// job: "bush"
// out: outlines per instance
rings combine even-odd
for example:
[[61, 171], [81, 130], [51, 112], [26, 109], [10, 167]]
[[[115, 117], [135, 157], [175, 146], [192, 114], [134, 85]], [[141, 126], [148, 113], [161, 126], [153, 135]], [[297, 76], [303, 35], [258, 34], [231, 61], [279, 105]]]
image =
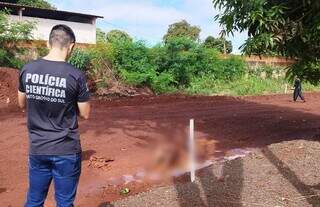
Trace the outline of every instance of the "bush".
[[22, 56], [25, 51], [17, 46], [20, 41], [30, 40], [32, 37], [32, 31], [35, 27], [35, 23], [26, 21], [13, 22], [9, 20], [7, 11], [0, 11], [0, 47], [1, 45], [0, 54], [0, 65], [10, 67], [17, 68], [21, 68], [25, 62], [17, 57]]
[[70, 57], [68, 62], [78, 69], [83, 71], [87, 70], [90, 64], [90, 54], [82, 49], [76, 48], [72, 53], [71, 57]]
[[188, 87], [192, 79], [200, 76], [209, 75], [215, 79], [232, 80], [245, 74], [247, 67], [244, 61], [240, 58], [236, 57], [232, 57], [225, 59], [220, 59], [220, 54], [217, 50], [205, 47], [187, 38], [175, 38], [168, 40], [166, 44], [162, 47], [158, 45], [157, 47], [153, 49], [152, 53], [157, 53], [157, 55], [153, 54], [155, 64], [158, 72], [168, 72], [173, 75], [177, 87]]
[[151, 64], [149, 56], [149, 51], [148, 49], [143, 42], [140, 41], [136, 42], [126, 41], [122, 41], [118, 40], [120, 41], [114, 41], [111, 43], [114, 50], [114, 57], [113, 64], [116, 70], [121, 71], [126, 70], [126, 71], [142, 73], [148, 73], [149, 70], [154, 70], [154, 66]]
[[151, 89], [157, 94], [167, 93], [171, 93], [176, 91], [176, 89], [174, 86], [176, 83], [172, 74], [166, 72], [162, 72], [157, 76], [153, 76], [153, 78], [151, 84]]
[[144, 85], [149, 86], [156, 75], [155, 76], [155, 71], [149, 70], [151, 71], [141, 72], [129, 71], [122, 69], [124, 70], [120, 70], [120, 75], [123, 80], [128, 84], [134, 86], [139, 86], [137, 87], [146, 86]]
[[[286, 81], [283, 79], [271, 79], [274, 70], [279, 70], [279, 68], [269, 67], [260, 67], [254, 72], [250, 72], [248, 66], [241, 57], [231, 56], [227, 58], [223, 58], [217, 50], [210, 48], [206, 48], [197, 42], [184, 37], [170, 39], [164, 44], [159, 44], [152, 48], [148, 48], [143, 42], [139, 42], [122, 40], [109, 42], [102, 42], [90, 48], [87, 52], [90, 58], [90, 68], [87, 72], [90, 78], [96, 82], [99, 87], [111, 86], [113, 81], [121, 81], [131, 86], [142, 87], [148, 87], [153, 90], [156, 94], [169, 93], [181, 90], [191, 94], [201, 94], [210, 95], [214, 94], [235, 95], [257, 95], [267, 93], [283, 93]], [[77, 63], [78, 58], [82, 60], [83, 52], [78, 51], [74, 56], [73, 60]], [[268, 78], [262, 79], [260, 76], [261, 71], [268, 73]], [[311, 89], [308, 83], [303, 85]]]
[[178, 89], [188, 88], [195, 77], [208, 76], [215, 80], [221, 79], [229, 81], [241, 76], [246, 72], [246, 65], [242, 59], [236, 57], [232, 57], [227, 59], [220, 59], [219, 52], [214, 49], [206, 48], [191, 39], [184, 37], [179, 38], [173, 38], [167, 41], [165, 45], [159, 44], [152, 48], [147, 48], [144, 43], [140, 41], [136, 42], [128, 41], [115, 41], [110, 44], [112, 48], [112, 65], [114, 70], [124, 82], [130, 85], [139, 87], [144, 86], [148, 86], [155, 92], [159, 94], [174, 91]]
[[115, 41], [111, 43], [113, 50], [113, 65], [114, 69], [123, 81], [131, 86], [135, 86], [139, 87], [146, 86], [151, 88], [157, 94], [174, 91], [176, 82], [173, 74], [167, 71], [161, 70], [158, 63], [162, 63], [161, 59], [165, 53], [165, 50], [160, 46], [150, 49], [146, 47], [144, 43], [140, 41], [136, 42], [121, 40], [123, 41]]
[[114, 68], [113, 66], [114, 56], [114, 50], [112, 45], [108, 43], [104, 42], [101, 42], [91, 47], [88, 51], [90, 58], [90, 69], [87, 71], [88, 77], [96, 83], [98, 88], [101, 87], [106, 87], [112, 83], [110, 82], [114, 82], [117, 81], [117, 73]]
[[16, 51], [19, 51], [20, 56], [22, 54], [22, 50], [17, 50], [13, 53], [7, 50], [8, 49], [1, 48], [0, 51], [0, 64], [1, 66], [5, 66], [14, 68], [21, 69], [26, 62], [16, 57], [18, 52]]
[[42, 57], [46, 56], [49, 52], [49, 48], [45, 47], [37, 47], [36, 49], [38, 57]]
[[215, 77], [222, 80], [232, 81], [238, 78], [243, 76], [247, 70], [247, 68], [246, 64], [242, 59], [238, 57], [233, 56], [231, 57], [226, 59], [222, 59], [218, 62], [217, 67], [218, 69], [216, 70], [219, 75]]
[[164, 46], [163, 50], [156, 59], [155, 61], [158, 72], [167, 72], [173, 75], [175, 81], [177, 86], [188, 86], [190, 82], [192, 76], [200, 69], [195, 66], [197, 66], [196, 62], [199, 58], [200, 51], [196, 42], [188, 38], [184, 37], [178, 38], [172, 38], [168, 40]]
[[209, 75], [216, 79], [217, 80], [222, 80], [231, 81], [244, 75], [246, 72], [248, 68], [245, 62], [241, 58], [233, 56], [230, 57], [225, 59], [220, 58], [218, 53], [216, 51], [208, 49], [205, 49], [205, 55], [203, 59], [202, 67], [206, 69], [203, 71], [201, 75]]

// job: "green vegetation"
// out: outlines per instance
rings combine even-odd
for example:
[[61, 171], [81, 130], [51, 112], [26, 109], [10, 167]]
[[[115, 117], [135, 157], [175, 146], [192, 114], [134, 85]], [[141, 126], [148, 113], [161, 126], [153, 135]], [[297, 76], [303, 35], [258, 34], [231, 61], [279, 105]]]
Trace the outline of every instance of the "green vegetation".
[[86, 51], [82, 50], [78, 48], [76, 48], [73, 52], [72, 56], [69, 59], [69, 63], [76, 67], [77, 68], [84, 71], [90, 67], [90, 54]]
[[187, 90], [188, 93], [193, 94], [214, 95], [212, 94], [225, 95], [241, 96], [246, 95], [260, 95], [272, 93], [283, 93], [284, 91], [285, 83], [283, 79], [263, 79], [257, 76], [250, 76], [246, 77], [244, 76], [231, 82], [220, 80], [215, 80], [210, 77], [205, 77], [195, 78], [191, 85]]
[[170, 39], [172, 38], [181, 37], [187, 37], [194, 41], [199, 40], [201, 30], [199, 27], [195, 26], [191, 26], [186, 20], [182, 20], [182, 21], [171, 24], [168, 29], [167, 34], [164, 35], [163, 39], [165, 43]]
[[8, 20], [8, 16], [6, 11], [0, 11], [0, 65], [3, 66], [18, 68], [21, 68], [24, 63], [21, 59], [17, 58], [20, 56], [26, 51], [18, 47], [17, 44], [19, 41], [31, 39], [32, 35], [32, 31], [35, 27], [34, 23], [30, 22], [23, 21], [19, 22], [12, 22]]
[[[166, 93], [184, 90], [189, 87], [194, 77], [207, 76], [212, 76], [216, 80], [232, 81], [242, 76], [246, 73], [246, 65], [241, 58], [231, 56], [230, 58], [224, 59], [220, 58], [220, 53], [214, 49], [205, 47], [201, 44], [186, 37], [169, 38], [167, 44], [160, 44], [152, 48], [148, 48], [142, 41], [133, 41], [129, 38], [120, 38], [113, 41], [104, 41], [99, 43], [88, 50], [88, 52], [76, 50], [70, 60], [70, 62], [81, 69], [86, 68], [92, 80], [103, 80], [102, 82], [110, 80], [104, 77], [111, 76], [115, 79], [124, 81], [128, 85], [139, 87], [148, 86], [156, 93]], [[79, 61], [84, 59], [92, 61], [88, 65], [85, 61]], [[102, 85], [107, 87], [108, 83]]]
[[[89, 79], [98, 88], [105, 88], [112, 87], [120, 83], [130, 86], [139, 87], [150, 87], [156, 94], [173, 93], [203, 94], [208, 95], [218, 94], [229, 95], [257, 95], [269, 93], [283, 93], [285, 84], [288, 84], [283, 74], [287, 69], [267, 66], [251, 69], [240, 56], [221, 55], [232, 52], [232, 43], [226, 40], [226, 31], [230, 31], [229, 27], [221, 32], [221, 36], [217, 38], [210, 36], [202, 43], [199, 39], [200, 28], [190, 25], [186, 20], [170, 25], [167, 33], [164, 37], [163, 42], [153, 47], [147, 47], [143, 41], [135, 41], [125, 31], [115, 30], [106, 33], [99, 29], [97, 31], [97, 44], [85, 49], [76, 48], [69, 60], [71, 64], [87, 73]], [[9, 23], [6, 12], [0, 12], [0, 65], [18, 68], [24, 63], [21, 58], [26, 50], [18, 47], [18, 41], [30, 40], [35, 24], [28, 22]], [[309, 74], [315, 81], [318, 64], [300, 57], [299, 62], [290, 69], [296, 73], [300, 72], [304, 68], [303, 75]], [[313, 86], [306, 81], [303, 85], [305, 90], [318, 90], [318, 87]], [[47, 52], [47, 48], [36, 48], [39, 55], [44, 56]], [[248, 43], [242, 48], [246, 51], [254, 46]], [[263, 51], [271, 49], [269, 44]], [[258, 45], [259, 50], [264, 47], [262, 45]], [[254, 36], [249, 41], [256, 41]]]
[[106, 33], [99, 28], [97, 30], [97, 42], [114, 42], [119, 40], [122, 41], [132, 41], [132, 39], [129, 34], [128, 35], [125, 31], [117, 30], [112, 30], [107, 33]]
[[34, 7], [46, 9], [56, 9], [56, 7], [55, 7], [47, 1], [45, 0], [3, 0], [0, 2], [4, 2], [18, 4]]
[[214, 48], [218, 50], [219, 52], [227, 54], [230, 54], [232, 51], [233, 50], [232, 43], [231, 41], [227, 41], [224, 37], [216, 38], [212, 36], [208, 36], [203, 43], [205, 47], [210, 48]]
[[[255, 95], [278, 94], [284, 93], [286, 85], [287, 84], [288, 93], [292, 93], [291, 92], [292, 83], [283, 78], [276, 79], [272, 78], [268, 78], [264, 79], [259, 76], [251, 75], [247, 76], [244, 76], [231, 82], [230, 81], [216, 80], [211, 77], [202, 77], [196, 78], [192, 81], [190, 87], [186, 88], [187, 93], [192, 95], [196, 94], [207, 95], [227, 95], [236, 96]], [[307, 82], [303, 82], [303, 90], [311, 92], [320, 90], [320, 86], [315, 86]]]
[[[130, 38], [117, 38], [112, 41], [101, 41], [87, 50], [76, 49], [71, 58], [70, 62], [79, 68], [86, 71], [90, 79], [97, 83], [97, 87], [108, 87], [112, 86], [114, 81], [118, 81], [126, 84], [130, 86], [141, 87], [147, 86], [157, 94], [178, 92], [182, 93], [212, 95], [216, 94], [231, 95], [258, 95], [270, 93], [283, 93], [286, 83], [289, 89], [292, 84], [288, 84], [284, 76], [286, 68], [279, 68], [268, 66], [263, 66], [253, 69], [251, 69], [240, 56], [232, 56], [224, 57], [218, 50], [206, 47], [204, 44], [186, 37], [177, 37], [169, 39], [166, 43], [156, 45], [151, 48], [147, 47], [142, 41], [134, 41]], [[302, 84], [306, 90], [317, 90], [317, 88], [308, 83]]]
[[[210, 36], [203, 42], [199, 42], [199, 36], [200, 28], [191, 25], [185, 21], [181, 21], [170, 25], [163, 42], [153, 47], [147, 47], [143, 41], [134, 41], [126, 32], [115, 30], [106, 33], [99, 29], [97, 33], [98, 44], [85, 51], [81, 50], [76, 50], [70, 60], [70, 62], [79, 68], [86, 71], [90, 79], [96, 83], [98, 87], [109, 87], [113, 86], [115, 81], [124, 83], [130, 86], [141, 87], [148, 87], [153, 90], [156, 94], [182, 92], [180, 93], [213, 95], [213, 94], [236, 95], [257, 95], [271, 93], [283, 93], [286, 83], [290, 89], [292, 84], [289, 84], [284, 75], [287, 69], [268, 66], [263, 66], [256, 68], [250, 68], [240, 56], [223, 56], [222, 53], [228, 53], [232, 51], [232, 44], [225, 39], [226, 34], [226, 30], [222, 30], [220, 38], [215, 38]], [[317, 90], [318, 88], [313, 86], [305, 81], [304, 86], [305, 90]]]
[[222, 13], [216, 17], [226, 28], [227, 32], [233, 33], [235, 31], [248, 31], [248, 39], [242, 47], [243, 51], [248, 54], [268, 54], [273, 53], [295, 58], [297, 59], [297, 63], [289, 70], [288, 77], [292, 77], [297, 74], [301, 78], [309, 81], [314, 84], [318, 84], [320, 79], [320, 13], [320, 0], [254, 0], [250, 1], [246, 0], [213, 0], [214, 5], [217, 9], [222, 10]]
[[108, 32], [106, 36], [106, 41], [112, 42], [119, 41], [132, 41], [132, 39], [126, 32], [119, 30], [112, 30]]

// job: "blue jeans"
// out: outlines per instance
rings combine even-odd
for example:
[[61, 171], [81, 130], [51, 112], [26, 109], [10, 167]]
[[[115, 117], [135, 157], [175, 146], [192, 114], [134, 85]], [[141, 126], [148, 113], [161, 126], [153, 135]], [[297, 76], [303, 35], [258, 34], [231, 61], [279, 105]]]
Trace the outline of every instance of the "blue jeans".
[[78, 183], [81, 171], [81, 153], [78, 154], [61, 156], [41, 155], [29, 155], [29, 188], [26, 202], [25, 207], [43, 207], [45, 200], [47, 196], [48, 190], [53, 178], [55, 193], [55, 198], [57, 207], [74, 207], [73, 203], [75, 199]]

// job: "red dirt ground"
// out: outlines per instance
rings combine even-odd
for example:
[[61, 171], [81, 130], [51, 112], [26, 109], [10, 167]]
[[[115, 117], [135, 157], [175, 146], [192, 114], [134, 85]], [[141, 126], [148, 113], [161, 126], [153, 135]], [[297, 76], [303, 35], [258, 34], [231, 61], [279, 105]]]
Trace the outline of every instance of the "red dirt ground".
[[0, 105], [5, 105], [3, 104], [10, 105], [17, 105], [17, 97], [18, 79], [18, 70], [13, 69], [9, 68], [1, 68], [0, 66]]
[[[121, 187], [125, 186], [130, 188], [132, 194], [145, 190], [158, 182], [132, 182], [126, 185], [120, 182], [118, 178], [124, 175], [133, 175], [143, 171], [152, 156], [155, 145], [161, 141], [174, 142], [179, 137], [185, 137], [189, 118], [194, 118], [196, 123], [196, 137], [202, 144], [201, 153], [208, 159], [224, 155], [228, 150], [236, 148], [253, 148], [265, 146], [269, 144], [299, 138], [312, 139], [317, 138], [319, 133], [320, 117], [319, 105], [320, 93], [306, 94], [308, 103], [292, 103], [290, 95], [281, 95], [257, 97], [234, 98], [222, 97], [192, 97], [178, 96], [140, 97], [110, 101], [94, 100], [91, 119], [80, 123], [84, 159], [76, 206], [87, 207], [99, 207], [105, 202], [121, 198], [118, 192]], [[0, 195], [1, 206], [19, 207], [23, 205], [27, 188], [27, 163], [28, 143], [25, 114], [17, 110], [5, 110], [7, 106], [1, 102], [0, 119]], [[54, 202], [51, 192], [46, 207], [54, 207]], [[103, 158], [115, 160], [105, 164]], [[109, 184], [120, 184], [115, 187]], [[98, 159], [99, 163], [92, 163]]]

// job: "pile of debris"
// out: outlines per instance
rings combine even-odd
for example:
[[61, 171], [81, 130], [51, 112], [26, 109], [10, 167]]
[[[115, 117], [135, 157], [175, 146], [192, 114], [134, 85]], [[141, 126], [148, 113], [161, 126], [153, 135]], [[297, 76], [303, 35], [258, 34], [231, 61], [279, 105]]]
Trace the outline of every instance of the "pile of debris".
[[100, 169], [106, 171], [110, 169], [110, 162], [112, 162], [115, 160], [113, 159], [95, 156], [91, 156], [89, 160], [89, 162], [88, 166], [96, 169]]

